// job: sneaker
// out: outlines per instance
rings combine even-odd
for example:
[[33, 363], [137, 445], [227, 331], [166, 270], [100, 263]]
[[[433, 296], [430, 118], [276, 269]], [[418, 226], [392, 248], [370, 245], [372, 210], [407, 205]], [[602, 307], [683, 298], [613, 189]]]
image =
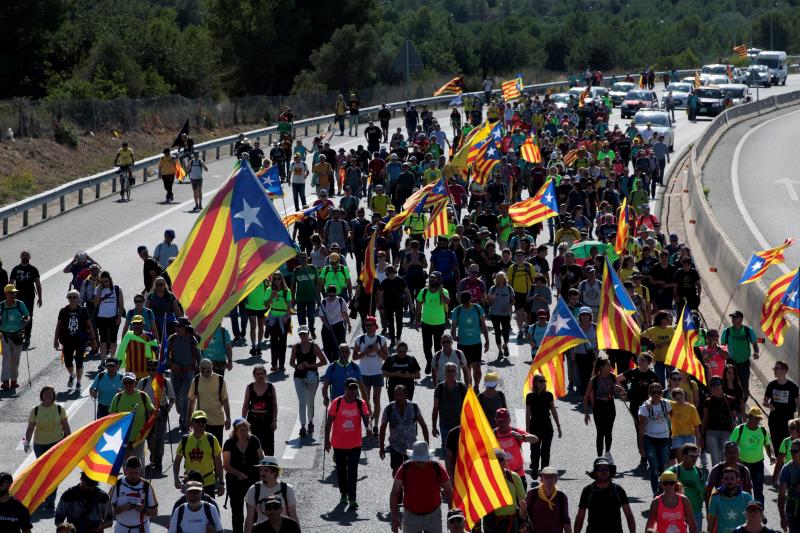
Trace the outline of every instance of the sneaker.
[[425, 367], [425, 373], [426, 375], [430, 375], [431, 373], [431, 364], [429, 363], [427, 363]]
[[314, 426], [313, 422], [309, 422], [306, 427], [307, 433], [309, 436], [313, 436], [314, 432]]
[[25, 340], [22, 345], [22, 350], [28, 350], [30, 345], [29, 341], [27, 340]]
[[378, 437], [379, 435], [379, 430], [378, 425], [373, 425], [372, 432], [373, 430], [373, 435], [374, 437]]
[[254, 356], [257, 355], [257, 349], [255, 348], [251, 348], [249, 351], [250, 355]]
[[348, 511], [357, 511], [359, 507], [359, 506], [356, 500], [350, 500], [349, 502]]
[[67, 387], [70, 388], [72, 388], [74, 384], [75, 380], [75, 376], [74, 375], [70, 375], [68, 379]]
[[10, 386], [8, 381], [3, 381], [1, 385], [0, 383], [0, 389], [5, 390], [9, 390]]
[[346, 494], [341, 494], [340, 499], [340, 505], [346, 505], [348, 502], [348, 498]]
[[81, 389], [81, 383], [80, 381], [76, 381], [75, 385], [75, 389], [76, 391], [80, 391]]
[[314, 330], [311, 330], [310, 332], [312, 341], [313, 340], [316, 340], [317, 338], [316, 334]]

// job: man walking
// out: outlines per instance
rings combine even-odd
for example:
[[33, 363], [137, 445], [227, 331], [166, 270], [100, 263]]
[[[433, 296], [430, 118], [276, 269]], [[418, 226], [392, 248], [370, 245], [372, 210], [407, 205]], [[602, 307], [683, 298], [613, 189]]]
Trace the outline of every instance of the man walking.
[[742, 311], [737, 310], [729, 315], [732, 321], [732, 325], [727, 327], [723, 330], [721, 335], [720, 344], [727, 345], [729, 358], [733, 360], [736, 368], [738, 378], [746, 397], [749, 390], [750, 366], [750, 362], [751, 352], [753, 359], [759, 359], [759, 349], [755, 332], [750, 326], [743, 325], [743, 320], [744, 316]]
[[410, 458], [397, 470], [390, 495], [390, 505], [392, 517], [392, 532], [397, 533], [400, 529], [399, 504], [402, 495], [403, 505], [402, 531], [407, 532], [424, 531], [430, 533], [442, 533], [442, 517], [441, 506], [443, 493], [448, 504], [452, 498], [453, 489], [448, 474], [440, 463], [432, 458], [427, 441], [416, 441], [407, 452]]
[[32, 327], [32, 319], [35, 299], [38, 307], [41, 308], [43, 304], [42, 295], [42, 289], [39, 272], [37, 268], [30, 264], [31, 255], [28, 250], [23, 250], [20, 254], [20, 264], [13, 267], [9, 275], [9, 282], [13, 284], [18, 291], [17, 299], [23, 302], [28, 310], [30, 319], [25, 323], [25, 334], [22, 346], [22, 350], [27, 350], [30, 344]]
[[205, 411], [207, 418], [206, 430], [217, 438], [218, 442], [223, 442], [223, 428], [229, 431], [231, 422], [229, 398], [225, 381], [221, 375], [213, 373], [213, 363], [207, 359], [202, 359], [199, 364], [200, 374], [194, 377], [187, 393], [188, 403], [187, 413], [192, 414], [196, 409]]
[[387, 405], [382, 414], [381, 421], [379, 442], [380, 444], [379, 455], [383, 461], [385, 457], [385, 441], [387, 425], [389, 429], [389, 444], [390, 466], [394, 475], [403, 463], [408, 459], [407, 452], [416, 441], [418, 423], [422, 431], [425, 443], [429, 442], [428, 428], [417, 404], [409, 401], [405, 385], [396, 385], [394, 392], [394, 400]]
[[[162, 463], [167, 425], [169, 414], [175, 402], [175, 393], [170, 379], [164, 375], [160, 401], [158, 406], [154, 406], [159, 412], [154, 425], [147, 438], [147, 443], [150, 454], [150, 466], [153, 472], [162, 472]], [[146, 393], [152, 402], [156, 402], [153, 386], [159, 363], [155, 360], [149, 360], [147, 364], [148, 376], [141, 379], [137, 384], [137, 389]]]
[[30, 319], [29, 311], [26, 304], [16, 298], [18, 291], [13, 284], [7, 284], [4, 288], [5, 299], [0, 303], [0, 346], [2, 350], [2, 373], [0, 389], [4, 390], [15, 389], [19, 387], [17, 381], [20, 361], [24, 343], [26, 326]]
[[[123, 390], [115, 395], [109, 407], [109, 413], [134, 412], [134, 417], [129, 434], [125, 455], [126, 460], [131, 457], [137, 457], [140, 463], [144, 463], [144, 441], [141, 436], [141, 432], [148, 417], [155, 409], [149, 396], [143, 392], [136, 389], [136, 375], [129, 371], [122, 377]], [[137, 446], [133, 445], [137, 440], [141, 440]]]
[[748, 469], [751, 476], [753, 488], [753, 497], [763, 504], [764, 500], [763, 490], [764, 478], [764, 450], [766, 449], [768, 458], [771, 464], [775, 463], [776, 459], [773, 453], [768, 431], [759, 425], [764, 415], [760, 408], [752, 406], [747, 414], [747, 422], [734, 428], [729, 439], [739, 445], [741, 461]]

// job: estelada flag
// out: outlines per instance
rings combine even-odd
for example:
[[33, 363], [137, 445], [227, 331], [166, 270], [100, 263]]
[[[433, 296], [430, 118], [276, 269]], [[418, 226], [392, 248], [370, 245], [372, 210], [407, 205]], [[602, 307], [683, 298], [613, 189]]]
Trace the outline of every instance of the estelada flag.
[[543, 221], [547, 219], [558, 215], [558, 203], [552, 178], [548, 178], [537, 193], [533, 197], [511, 205], [509, 208], [509, 215], [515, 225], [527, 227]]
[[376, 238], [378, 234], [377, 228], [375, 228], [370, 239], [367, 247], [365, 251], [363, 270], [360, 274], [359, 278], [362, 282], [364, 290], [367, 294], [371, 294], [373, 289], [374, 283], [377, 277], [376, 260]]
[[460, 430], [453, 487], [453, 507], [461, 509], [465, 517], [467, 530], [471, 530], [480, 519], [497, 509], [514, 503], [501, 467], [494, 452], [494, 448], [500, 448], [499, 443], [472, 388], [467, 386], [467, 393], [462, 405], [460, 423]]
[[669, 347], [666, 354], [665, 363], [666, 364], [693, 376], [703, 385], [707, 385], [704, 366], [694, 353], [693, 348], [699, 337], [696, 325], [692, 316], [687, 307], [688, 306], [684, 306], [679, 320], [677, 324]]
[[[787, 312], [798, 313], [795, 309], [784, 304], [783, 300], [792, 284], [793, 280], [797, 279], [800, 269], [796, 269], [777, 278], [770, 286], [762, 306], [761, 313], [761, 326], [762, 330], [770, 341], [777, 346], [781, 346], [784, 341], [783, 330], [787, 324], [785, 316]], [[790, 296], [796, 300], [797, 295], [795, 294]]]
[[463, 94], [463, 76], [456, 76], [433, 93], [433, 96], [439, 96], [445, 94]]
[[426, 239], [436, 237], [440, 235], [447, 235], [448, 231], [447, 202], [443, 202], [434, 208], [431, 215], [430, 221], [424, 232], [424, 236]]
[[784, 250], [793, 244], [793, 239], [787, 238], [781, 245], [765, 250], [753, 252], [753, 253], [738, 282], [740, 284], [746, 284], [754, 281], [762, 277], [771, 265], [784, 262]]
[[538, 146], [534, 141], [532, 136], [529, 135], [520, 147], [521, 158], [530, 163], [536, 164], [542, 162], [541, 152]]
[[615, 252], [619, 255], [627, 248], [630, 232], [628, 221], [629, 217], [627, 203], [627, 198], [623, 198], [618, 219], [618, 224], [614, 247]]
[[617, 296], [610, 272], [613, 268], [607, 256], [604, 273], [601, 286], [600, 305], [596, 335], [598, 349], [618, 349], [636, 354], [640, 353], [641, 343], [640, 337], [641, 331], [633, 316], [626, 311]]
[[16, 476], [12, 485], [10, 491], [30, 512], [34, 511], [59, 485], [74, 469], [77, 465], [89, 457], [90, 453], [96, 450], [97, 445], [102, 439], [103, 445], [99, 453], [104, 463], [116, 464], [116, 459], [111, 463], [110, 458], [124, 456], [124, 450], [134, 413], [116, 413], [96, 420], [75, 431], [52, 447]]
[[733, 52], [739, 56], [741, 58], [746, 58], [747, 56], [747, 48], [746, 44], [744, 44], [733, 47]]
[[501, 90], [503, 97], [503, 101], [509, 102], [521, 96], [522, 82], [522, 77], [517, 77], [517, 78], [503, 82], [501, 85]]

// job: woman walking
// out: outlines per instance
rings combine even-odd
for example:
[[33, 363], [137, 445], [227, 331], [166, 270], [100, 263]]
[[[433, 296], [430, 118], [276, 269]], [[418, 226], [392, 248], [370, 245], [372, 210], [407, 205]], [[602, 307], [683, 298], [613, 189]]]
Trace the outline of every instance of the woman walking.
[[91, 342], [92, 351], [97, 349], [97, 344], [90, 318], [85, 308], [79, 305], [79, 291], [72, 289], [67, 293], [68, 305], [60, 309], [54, 335], [54, 348], [58, 350], [60, 344], [63, 351], [64, 363], [69, 375], [67, 388], [71, 388], [75, 382], [76, 373], [73, 369], [73, 361], [77, 371], [77, 381], [76, 390], [80, 390], [83, 371], [83, 358], [87, 340]]
[[[56, 394], [54, 387], [47, 385], [40, 390], [40, 404], [33, 408], [30, 413], [24, 443], [25, 453], [29, 452], [31, 440], [33, 444], [33, 451], [37, 458], [45, 453], [63, 439], [69, 436], [71, 432], [66, 411], [61, 405], [55, 402]], [[45, 508], [51, 512], [55, 510], [56, 491], [54, 490], [44, 501]]]
[[244, 533], [244, 498], [250, 486], [257, 482], [259, 478], [256, 465], [264, 456], [259, 439], [250, 433], [250, 424], [243, 418], [238, 418], [233, 421], [232, 430], [229, 437], [224, 443], [222, 454], [223, 468], [226, 473], [226, 486], [231, 504], [232, 522], [232, 529], [234, 533]]
[[[145, 305], [147, 309], [151, 310], [155, 318], [155, 323], [158, 330], [150, 332], [159, 339], [162, 335], [165, 327], [164, 322], [166, 319], [166, 324], [167, 338], [175, 332], [176, 328], [177, 317], [182, 316], [183, 314], [177, 299], [170, 290], [164, 277], [159, 276], [154, 279], [152, 290], [148, 293]], [[163, 343], [167, 339], [162, 339]]]
[[251, 431], [258, 439], [265, 455], [274, 455], [274, 432], [277, 427], [278, 406], [276, 397], [275, 388], [267, 379], [267, 373], [264, 365], [256, 365], [253, 369], [254, 381], [247, 385], [242, 408], [242, 415], [250, 425]]
[[600, 457], [611, 450], [613, 427], [616, 414], [614, 400], [615, 391], [618, 386], [616, 377], [612, 371], [614, 367], [607, 358], [599, 358], [595, 360], [591, 379], [590, 379], [583, 399], [584, 409], [584, 421], [587, 426], [590, 418], [589, 409], [591, 407], [597, 434], [596, 439], [596, 455]]
[[526, 396], [526, 427], [528, 432], [539, 437], [539, 442], [531, 445], [531, 462], [532, 478], [538, 477], [540, 470], [550, 465], [550, 451], [554, 432], [551, 421], [555, 421], [558, 432], [558, 438], [563, 437], [557, 411], [552, 393], [546, 390], [546, 378], [541, 374], [536, 374], [533, 379], [533, 388]]
[[267, 280], [264, 280], [246, 297], [245, 302], [249, 322], [250, 332], [251, 348], [249, 352], [251, 356], [256, 357], [262, 354], [261, 342], [264, 337], [266, 306], [265, 298], [266, 292], [269, 287]]
[[301, 425], [299, 436], [304, 439], [307, 435], [313, 436], [314, 430], [314, 401], [319, 382], [319, 376], [318, 369], [326, 365], [326, 360], [319, 346], [310, 340], [308, 326], [299, 326], [298, 331], [300, 342], [294, 345], [291, 353], [289, 365], [295, 369], [294, 378], [294, 384], [298, 400], [299, 419]]
[[507, 277], [505, 273], [501, 271], [494, 274], [494, 285], [488, 290], [489, 310], [490, 319], [493, 327], [495, 341], [498, 347], [499, 356], [505, 355], [506, 359], [510, 356], [508, 345], [510, 336], [512, 307], [514, 300], [514, 292], [507, 282]]
[[266, 324], [270, 337], [271, 366], [270, 371], [274, 372], [278, 370], [285, 373], [285, 362], [287, 342], [291, 317], [291, 311], [292, 294], [287, 286], [283, 275], [279, 272], [274, 272], [271, 282], [264, 295], [265, 305], [268, 309], [266, 315]]
[[103, 271], [100, 276], [100, 284], [94, 294], [94, 305], [97, 310], [97, 326], [100, 338], [100, 353], [103, 360], [109, 356], [116, 354], [118, 332], [124, 312], [124, 301], [122, 291], [113, 281], [108, 271]]
[[588, 342], [576, 346], [573, 350], [573, 356], [577, 367], [579, 380], [578, 391], [580, 395], [585, 395], [595, 360], [597, 356], [597, 347], [596, 324], [593, 323], [593, 313], [590, 307], [583, 306], [579, 309], [578, 322], [579, 326], [588, 340]]
[[671, 471], [664, 471], [660, 477], [660, 484], [663, 492], [654, 498], [650, 506], [646, 528], [657, 533], [697, 533], [697, 526], [691, 504], [687, 496], [682, 493], [681, 486], [675, 473]]

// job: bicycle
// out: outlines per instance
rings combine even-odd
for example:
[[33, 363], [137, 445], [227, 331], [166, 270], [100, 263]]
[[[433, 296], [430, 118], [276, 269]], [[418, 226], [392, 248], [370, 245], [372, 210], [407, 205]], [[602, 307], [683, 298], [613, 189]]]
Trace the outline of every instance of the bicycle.
[[121, 166], [118, 172], [120, 188], [120, 201], [123, 202], [130, 201], [130, 189], [133, 183], [133, 179], [131, 170], [129, 166]]

